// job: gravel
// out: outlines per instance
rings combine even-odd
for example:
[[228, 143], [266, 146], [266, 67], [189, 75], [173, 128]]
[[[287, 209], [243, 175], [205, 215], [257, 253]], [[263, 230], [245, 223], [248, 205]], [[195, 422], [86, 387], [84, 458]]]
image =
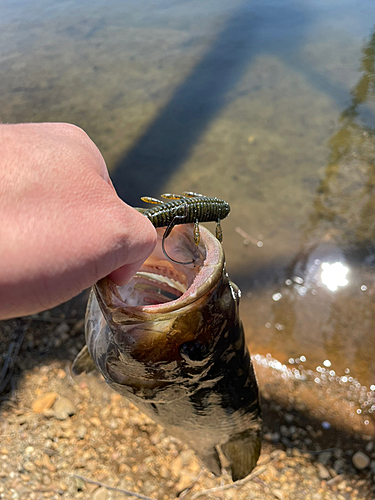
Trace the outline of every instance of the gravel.
[[[321, 422], [327, 418], [303, 420], [300, 416], [306, 409], [307, 400], [297, 394], [298, 388], [294, 385], [289, 388], [285, 380], [273, 391], [268, 371], [265, 377], [257, 370], [263, 396], [264, 432], [263, 448], [254, 480], [234, 486], [227, 474], [217, 479], [203, 467], [192, 450], [174, 438], [139, 411], [124, 398], [113, 392], [98, 373], [73, 378], [66, 363], [55, 358], [72, 359], [83, 343], [83, 322], [63, 319], [59, 322], [54, 320], [49, 336], [41, 328], [28, 329], [16, 387], [0, 408], [0, 500], [123, 500], [132, 498], [126, 492], [135, 493], [158, 500], [175, 500], [180, 493], [188, 500], [197, 498], [231, 500], [374, 500], [375, 454], [373, 447], [373, 437], [363, 436], [350, 441], [345, 434], [335, 434], [332, 429], [322, 429]], [[274, 393], [279, 397], [284, 392], [291, 404], [274, 400]], [[61, 350], [56, 352], [55, 339], [61, 340]], [[205, 491], [216, 488], [212, 493]]]
[[[119, 500], [129, 498], [125, 491], [142, 494], [157, 500], [173, 500], [199, 477], [198, 481], [185, 498], [191, 500], [200, 491], [231, 484], [230, 477], [216, 478], [202, 467], [193, 451], [168, 434], [119, 395], [112, 392], [97, 373], [72, 379], [60, 362], [53, 361], [27, 372], [18, 387], [18, 404], [3, 407], [1, 424], [3, 437], [0, 450], [0, 498], [6, 500], [20, 499], [34, 500], [51, 499]], [[273, 441], [275, 436], [271, 434], [269, 442], [265, 441], [259, 463], [259, 482], [250, 481], [242, 486], [215, 493], [215, 497], [207, 493], [200, 497], [234, 500], [257, 499], [334, 500], [371, 499], [367, 481], [360, 487], [357, 482], [363, 479], [346, 472], [338, 476], [334, 465], [340, 460], [346, 469], [344, 460], [334, 456], [345, 456], [344, 452], [323, 451], [315, 455], [292, 448], [277, 450]], [[282, 433], [299, 439], [315, 431], [285, 424]], [[54, 405], [45, 404], [42, 411], [35, 411], [35, 401], [46, 401], [49, 394], [56, 395]], [[353, 455], [353, 463], [364, 464], [363, 452]], [[95, 481], [100, 484], [90, 484], [76, 475]], [[64, 420], [60, 420], [59, 412], [64, 413]], [[116, 488], [123, 491], [116, 491], [109, 488]], [[339, 481], [331, 483], [339, 476]]]

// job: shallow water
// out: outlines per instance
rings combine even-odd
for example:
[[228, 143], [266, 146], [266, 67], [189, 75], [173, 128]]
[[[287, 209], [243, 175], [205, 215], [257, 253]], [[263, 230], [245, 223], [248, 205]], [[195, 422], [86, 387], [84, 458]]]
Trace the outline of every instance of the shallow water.
[[375, 384], [375, 307], [373, 297], [375, 293], [374, 209], [375, 205], [375, 65], [375, 7], [372, 1], [353, 2], [347, 1], [197, 1], [147, 0], [119, 2], [24, 1], [10, 2], [0, 0], [0, 119], [4, 122], [39, 121], [68, 121], [83, 127], [102, 150], [120, 195], [134, 206], [142, 195], [158, 196], [161, 192], [191, 190], [229, 200], [233, 211], [223, 225], [229, 275], [243, 289], [242, 314], [252, 353], [270, 354], [291, 368], [302, 361], [307, 370], [327, 366], [341, 376], [349, 373], [365, 385]]

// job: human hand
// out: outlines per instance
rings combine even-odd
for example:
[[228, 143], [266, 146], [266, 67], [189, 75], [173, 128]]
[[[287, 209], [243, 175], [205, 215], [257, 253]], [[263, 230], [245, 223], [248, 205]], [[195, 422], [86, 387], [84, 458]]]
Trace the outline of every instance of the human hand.
[[34, 313], [56, 305], [71, 298], [103, 277], [108, 275], [116, 284], [124, 284], [132, 277], [152, 251], [156, 242], [156, 231], [149, 220], [120, 199], [112, 186], [104, 160], [96, 146], [82, 130], [74, 125], [58, 123], [0, 125], [0, 315], [2, 319]]

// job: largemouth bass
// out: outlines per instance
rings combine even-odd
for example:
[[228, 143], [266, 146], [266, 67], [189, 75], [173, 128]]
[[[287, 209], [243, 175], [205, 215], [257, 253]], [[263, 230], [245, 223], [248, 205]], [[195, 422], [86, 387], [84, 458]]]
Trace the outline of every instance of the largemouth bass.
[[[158, 242], [155, 250], [131, 281], [126, 286], [118, 287], [106, 277], [98, 282], [91, 292], [86, 315], [86, 346], [73, 362], [73, 371], [77, 374], [97, 367], [112, 388], [129, 399], [133, 404], [172, 434], [186, 443], [194, 450], [209, 470], [219, 476], [224, 465], [230, 469], [234, 481], [248, 475], [255, 466], [260, 453], [261, 419], [257, 384], [251, 359], [245, 343], [243, 327], [238, 314], [240, 291], [229, 279], [225, 269], [224, 256], [221, 244], [208, 230], [202, 227], [199, 245], [194, 242], [193, 224], [184, 224], [174, 228], [168, 239], [168, 254], [174, 256], [171, 262], [162, 251], [161, 242], [165, 228], [158, 228]], [[193, 261], [189, 267], [176, 262]]]

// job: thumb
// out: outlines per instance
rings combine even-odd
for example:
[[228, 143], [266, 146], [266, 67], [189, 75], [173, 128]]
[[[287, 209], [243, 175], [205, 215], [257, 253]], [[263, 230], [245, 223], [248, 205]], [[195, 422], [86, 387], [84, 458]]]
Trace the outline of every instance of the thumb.
[[124, 285], [129, 282], [155, 248], [157, 237], [156, 230], [148, 218], [143, 215], [136, 210], [124, 204], [127, 209], [131, 209], [131, 227], [135, 229], [131, 237], [131, 244], [128, 242], [124, 245], [123, 264], [108, 275], [109, 278], [118, 286]]

